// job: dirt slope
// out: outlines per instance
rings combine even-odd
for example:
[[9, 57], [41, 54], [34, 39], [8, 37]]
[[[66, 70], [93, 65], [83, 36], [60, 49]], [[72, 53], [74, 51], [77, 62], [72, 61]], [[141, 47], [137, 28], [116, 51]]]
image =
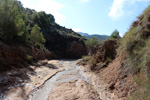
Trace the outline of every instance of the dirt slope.
[[[82, 65], [80, 66], [83, 71], [87, 77], [89, 77], [91, 80], [91, 84], [92, 84], [96, 87], [95, 89], [98, 93], [99, 94], [101, 99], [104, 100], [126, 100], [130, 95], [136, 88], [136, 84], [133, 79], [134, 75], [130, 74], [131, 73], [126, 72], [126, 68], [124, 66], [123, 62], [124, 56], [122, 55], [123, 56], [119, 55], [121, 56], [117, 56], [107, 67], [103, 68], [98, 71], [94, 72], [90, 69], [89, 65], [83, 66]], [[81, 61], [77, 62], [80, 63], [80, 62]]]

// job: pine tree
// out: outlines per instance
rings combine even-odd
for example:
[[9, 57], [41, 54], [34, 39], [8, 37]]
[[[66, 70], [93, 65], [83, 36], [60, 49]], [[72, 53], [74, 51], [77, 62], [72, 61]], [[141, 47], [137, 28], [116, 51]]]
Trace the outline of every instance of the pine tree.
[[35, 44], [36, 45], [42, 45], [40, 44], [45, 43], [46, 40], [44, 38], [42, 32], [40, 32], [41, 28], [37, 25], [34, 25], [31, 32], [31, 39]]

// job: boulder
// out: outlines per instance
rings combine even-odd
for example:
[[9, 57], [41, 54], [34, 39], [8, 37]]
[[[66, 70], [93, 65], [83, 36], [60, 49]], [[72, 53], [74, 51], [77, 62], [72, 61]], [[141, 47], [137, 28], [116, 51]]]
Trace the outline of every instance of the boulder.
[[117, 54], [116, 50], [118, 46], [117, 41], [115, 40], [108, 40], [104, 41], [98, 49], [95, 58], [96, 56], [96, 61], [99, 62], [106, 62], [106, 61], [115, 59], [116, 54]]
[[78, 58], [82, 57], [82, 56], [87, 54], [86, 48], [85, 47], [82, 43], [76, 42], [72, 42], [69, 46], [67, 50], [66, 49], [66, 53], [67, 57], [72, 58]]

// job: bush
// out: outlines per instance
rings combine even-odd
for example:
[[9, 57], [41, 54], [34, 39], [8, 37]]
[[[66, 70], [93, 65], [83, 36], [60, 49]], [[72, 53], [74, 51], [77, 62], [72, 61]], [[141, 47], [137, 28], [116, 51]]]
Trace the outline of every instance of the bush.
[[40, 46], [43, 42], [44, 44], [46, 40], [44, 39], [43, 35], [40, 31], [41, 29], [38, 25], [34, 25], [31, 32], [31, 40], [36, 44], [34, 45], [39, 45]]
[[27, 58], [26, 56], [28, 62], [31, 63], [33, 62], [33, 57], [32, 56], [27, 54]]
[[120, 38], [119, 31], [115, 29], [111, 35], [111, 38], [114, 39], [119, 39]]
[[83, 56], [82, 59], [87, 62], [90, 61], [91, 57], [92, 56]]
[[94, 46], [96, 46], [97, 45], [99, 41], [98, 38], [94, 38], [94, 37], [90, 39], [89, 39], [85, 42], [87, 49], [88, 47], [89, 55], [92, 55], [94, 52]]
[[95, 70], [97, 66], [97, 62], [95, 58], [93, 58], [95, 57], [91, 58], [90, 63], [91, 65], [90, 66], [91, 70]]

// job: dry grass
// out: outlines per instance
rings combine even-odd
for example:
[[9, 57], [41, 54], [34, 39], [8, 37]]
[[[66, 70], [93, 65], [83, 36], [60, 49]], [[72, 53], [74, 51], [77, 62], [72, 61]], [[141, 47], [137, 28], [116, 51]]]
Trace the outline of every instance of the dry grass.
[[[131, 65], [127, 67], [132, 67], [128, 69], [132, 70], [132, 72], [137, 74], [137, 76], [135, 78], [136, 83], [138, 84], [138, 88], [137, 91], [134, 92], [129, 100], [150, 100], [150, 65], [150, 30], [150, 5], [143, 13], [143, 14], [139, 16], [137, 21], [136, 21], [131, 25], [130, 29], [125, 35], [121, 43], [121, 45], [120, 49], [124, 48], [125, 50], [127, 63], [130, 63]], [[137, 73], [138, 71], [138, 75]]]

